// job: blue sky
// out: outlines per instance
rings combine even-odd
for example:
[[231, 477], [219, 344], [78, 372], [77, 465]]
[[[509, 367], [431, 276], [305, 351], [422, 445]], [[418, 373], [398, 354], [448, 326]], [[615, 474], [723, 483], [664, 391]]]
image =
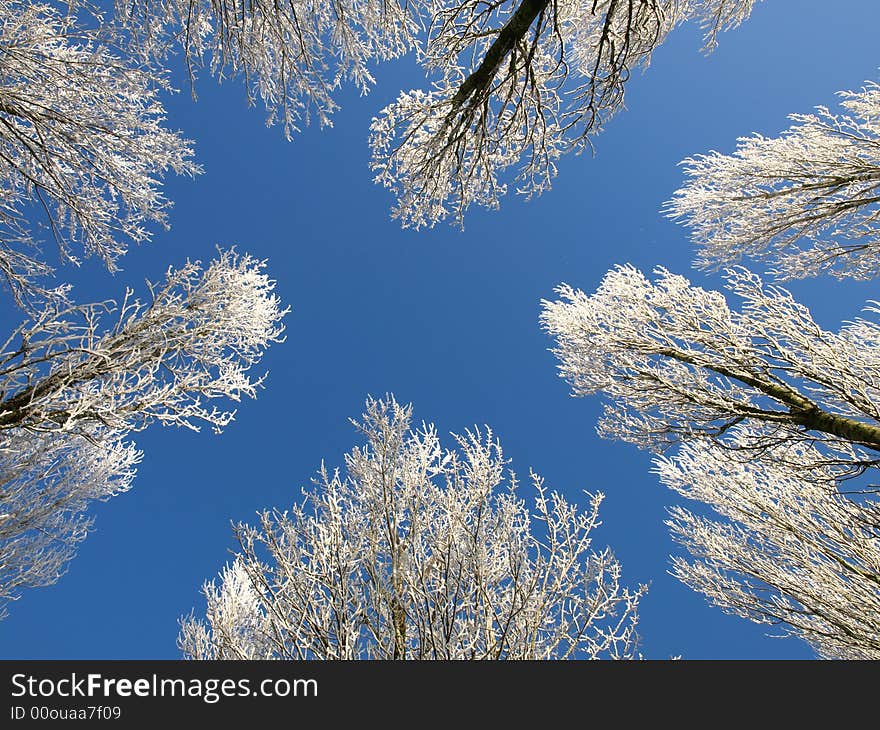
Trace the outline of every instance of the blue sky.
[[[169, 124], [194, 140], [204, 176], [168, 180], [172, 228], [122, 259], [123, 272], [110, 276], [94, 260], [65, 273], [80, 301], [108, 298], [188, 258], [210, 259], [218, 243], [266, 258], [283, 300], [290, 305], [286, 342], [270, 350], [263, 364], [271, 373], [257, 400], [242, 403], [235, 422], [220, 436], [154, 427], [135, 438], [144, 455], [133, 490], [95, 508], [96, 527], [57, 586], [27, 591], [0, 625], [0, 658], [176, 658], [177, 618], [203, 609], [199, 586], [225, 563], [232, 547], [230, 520], [251, 520], [259, 509], [291, 504], [322, 462], [337, 466], [358, 437], [346, 419], [360, 415], [365, 397], [391, 392], [446, 434], [476, 424], [491, 424], [520, 476], [533, 467], [554, 488], [576, 500], [583, 489], [607, 494], [595, 545], [611, 545], [622, 564], [626, 581], [652, 584], [641, 610], [642, 651], [647, 658], [806, 658], [812, 655], [799, 640], [768, 638], [763, 628], [723, 614], [667, 574], [673, 545], [662, 523], [675, 498], [650, 475], [650, 456], [630, 446], [598, 439], [594, 431], [601, 400], [570, 397], [538, 323], [540, 304], [561, 281], [592, 291], [608, 268], [627, 261], [645, 270], [661, 264], [706, 286], [720, 287], [720, 278], [691, 270], [693, 252], [684, 229], [664, 219], [658, 211], [682, 181], [680, 159], [711, 149], [732, 151], [736, 137], [756, 132], [776, 134], [787, 125], [786, 114], [834, 102], [834, 93], [877, 78], [876, 29], [880, 23], [880, 5], [853, 1], [767, 0], [743, 27], [723, 35], [716, 52], [702, 56], [699, 28], [681, 28], [657, 51], [652, 67], [629, 84], [627, 107], [597, 140], [597, 155], [565, 158], [552, 192], [532, 202], [508, 196], [499, 212], [471, 211], [464, 232], [448, 224], [429, 231], [403, 231], [389, 218], [391, 196], [371, 182], [366, 142], [369, 120], [403, 88], [425, 85], [411, 57], [377, 68], [378, 87], [364, 98], [347, 89], [332, 129], [308, 128], [288, 144], [278, 128], [265, 128], [263, 110], [248, 108], [239, 83], [200, 79], [196, 104], [186, 91], [168, 100]], [[790, 286], [829, 328], [852, 316], [873, 293], [872, 285], [821, 279]], [[16, 317], [7, 304], [3, 324]]]

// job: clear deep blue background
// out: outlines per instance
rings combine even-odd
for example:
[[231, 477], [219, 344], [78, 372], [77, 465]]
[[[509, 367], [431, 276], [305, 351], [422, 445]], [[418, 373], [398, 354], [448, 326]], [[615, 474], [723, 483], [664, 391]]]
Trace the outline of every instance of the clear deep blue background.
[[[570, 398], [538, 323], [539, 304], [562, 280], [591, 291], [611, 266], [628, 261], [646, 270], [661, 264], [706, 286], [719, 287], [721, 279], [691, 270], [693, 252], [684, 229], [664, 219], [658, 211], [682, 181], [680, 159], [710, 149], [732, 151], [737, 136], [782, 131], [788, 114], [835, 102], [834, 93], [877, 78], [880, 5], [852, 0], [770, 0], [758, 4], [746, 25], [723, 35], [714, 54], [702, 56], [699, 28], [681, 28], [660, 48], [649, 71], [634, 76], [627, 93], [628, 106], [597, 140], [597, 155], [565, 158], [553, 190], [534, 202], [508, 196], [499, 212], [472, 211], [463, 232], [447, 224], [430, 231], [403, 231], [389, 218], [390, 196], [371, 182], [366, 141], [370, 118], [401, 89], [425, 84], [411, 57], [377, 68], [378, 87], [364, 99], [347, 89], [333, 129], [308, 128], [288, 144], [278, 128], [265, 128], [263, 109], [248, 109], [239, 83], [200, 79], [196, 104], [185, 91], [168, 100], [169, 124], [194, 140], [205, 174], [194, 180], [169, 179], [172, 229], [123, 258], [124, 271], [112, 277], [91, 260], [79, 270], [63, 270], [81, 301], [107, 298], [188, 258], [209, 259], [216, 244], [232, 245], [266, 259], [281, 296], [291, 306], [285, 343], [271, 348], [263, 364], [271, 373], [257, 400], [241, 403], [236, 420], [222, 436], [153, 427], [135, 438], [145, 455], [133, 490], [95, 508], [96, 527], [57, 586], [27, 591], [0, 625], [0, 658], [175, 658], [178, 617], [203, 607], [199, 585], [222, 567], [232, 547], [229, 520], [251, 520], [258, 509], [291, 504], [321, 463], [336, 466], [358, 438], [346, 419], [360, 415], [365, 397], [391, 392], [445, 432], [490, 423], [520, 476], [532, 468], [573, 499], [584, 489], [607, 493], [596, 544], [612, 546], [623, 565], [625, 580], [652, 584], [642, 608], [643, 653], [650, 658], [804, 658], [812, 655], [801, 641], [766, 637], [765, 629], [723, 614], [667, 574], [673, 546], [662, 523], [673, 498], [650, 474], [650, 457], [630, 446], [598, 439], [594, 431], [600, 400]], [[876, 296], [874, 286], [824, 279], [791, 285], [828, 328], [855, 315], [866, 299]], [[18, 316], [6, 305], [4, 324]]]

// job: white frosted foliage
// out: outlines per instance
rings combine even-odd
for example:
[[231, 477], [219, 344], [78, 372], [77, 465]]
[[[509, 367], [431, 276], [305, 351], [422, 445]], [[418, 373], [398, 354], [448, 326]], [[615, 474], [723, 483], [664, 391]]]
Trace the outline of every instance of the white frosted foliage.
[[759, 277], [741, 268], [727, 271], [727, 289], [741, 305], [736, 310], [722, 293], [694, 286], [684, 278], [659, 268], [653, 281], [630, 265], [609, 271], [592, 296], [565, 285], [557, 289], [559, 300], [544, 303], [543, 326], [555, 339], [560, 371], [576, 395], [602, 393], [608, 400], [598, 432], [659, 452], [655, 467], [663, 483], [699, 505], [693, 510], [674, 506], [668, 525], [690, 556], [674, 558], [674, 575], [725, 610], [805, 639], [820, 656], [839, 658], [880, 658], [880, 548], [875, 476], [880, 452], [880, 328], [874, 303], [866, 308], [870, 317], [856, 318], [834, 331], [825, 330], [787, 290], [764, 284]]
[[440, 1], [429, 4], [428, 34], [420, 58], [432, 81], [429, 89], [404, 91], [373, 120], [370, 138], [376, 182], [392, 190], [398, 200], [392, 214], [405, 227], [431, 226], [448, 217], [460, 224], [472, 204], [496, 209], [509, 188], [529, 197], [549, 190], [561, 155], [592, 149], [593, 140], [612, 116], [623, 108], [625, 87], [632, 73], [649, 65], [654, 51], [675, 27], [691, 19], [705, 25], [707, 48], [714, 46], [717, 33], [740, 23], [751, 11], [753, 0], [724, 1], [646, 0], [625, 3], [618, 0], [563, 0], [553, 3], [542, 0], [486, 4], [472, 0]]
[[634, 71], [648, 67], [654, 51], [677, 25], [692, 20], [705, 28], [705, 49], [714, 48], [718, 33], [747, 19], [756, 0], [505, 0], [489, 4], [474, 0], [343, 0], [272, 3], [265, 0], [116, 0], [117, 12], [135, 38], [133, 46], [144, 58], [157, 58], [181, 44], [192, 74], [204, 63], [219, 78], [243, 76], [251, 103], [259, 101], [269, 110], [268, 124], [280, 122], [288, 138], [312, 118], [327, 126], [338, 106], [335, 96], [343, 82], [352, 82], [364, 94], [371, 88], [382, 62], [412, 52], [430, 80], [425, 89], [404, 90], [374, 118], [369, 132], [375, 181], [390, 189], [397, 199], [392, 214], [405, 227], [431, 226], [448, 217], [460, 224], [470, 205], [496, 208], [509, 188], [531, 197], [550, 188], [560, 155], [587, 150], [607, 120], [623, 107], [625, 85]]
[[364, 94], [374, 85], [371, 63], [393, 59], [415, 48], [420, 25], [418, 19], [420, 3], [377, 0], [349, 0], [274, 2], [255, 0], [116, 0], [117, 13], [135, 36], [135, 49], [147, 58], [162, 56], [176, 44], [181, 43], [192, 75], [203, 65], [217, 77], [243, 76], [250, 104], [259, 101], [269, 110], [268, 124], [280, 123], [287, 138], [314, 119], [322, 126], [329, 126], [338, 105], [334, 97], [343, 82], [351, 82]]
[[77, 262], [82, 252], [100, 257], [111, 270], [130, 244], [150, 240], [152, 225], [165, 226], [169, 202], [162, 193], [161, 182], [165, 173], [194, 174], [191, 143], [163, 127], [165, 115], [159, 92], [167, 88], [163, 75], [146, 70], [117, 54], [108, 46], [109, 30], [76, 26], [74, 14], [62, 15], [50, 5], [12, 0], [0, 0], [0, 273], [20, 303], [28, 304], [46, 294], [44, 278], [52, 269], [38, 249], [47, 239], [56, 243], [64, 261]]
[[269, 345], [282, 340], [284, 310], [259, 260], [227, 250], [206, 266], [194, 261], [168, 272], [163, 282], [150, 286], [150, 298], [142, 302], [129, 290], [119, 305], [111, 301], [88, 305], [71, 305], [54, 300], [19, 327], [0, 347], [0, 609], [25, 587], [51, 584], [59, 577], [92, 523], [85, 513], [89, 504], [126, 490], [131, 485], [139, 455], [126, 438], [154, 422], [197, 429], [204, 423], [218, 431], [230, 423], [235, 412], [213, 404], [216, 399], [239, 401], [242, 396], [254, 396], [264, 377], [250, 373]]
[[[607, 273], [592, 296], [564, 284], [556, 290], [561, 299], [543, 302], [542, 325], [555, 339], [561, 375], [569, 382], [575, 395], [602, 393], [608, 398], [599, 433], [657, 450], [697, 437], [720, 437], [730, 427], [746, 420], [769, 426], [761, 442], [819, 440], [831, 459], [846, 469], [860, 469], [880, 445], [880, 326], [874, 318], [857, 318], [834, 332], [819, 327], [808, 310], [781, 287], [767, 285], [745, 269], [733, 269], [727, 273], [727, 289], [741, 304], [739, 311], [731, 307], [723, 294], [691, 285], [687, 279], [658, 268], [654, 282], [632, 266], [620, 266]], [[869, 304], [867, 313], [875, 318], [878, 310]]]
[[[656, 468], [662, 482], [687, 498], [708, 505], [720, 520], [676, 506], [668, 523], [676, 540], [684, 546], [693, 559], [675, 558], [673, 574], [724, 610], [763, 624], [782, 627], [785, 631], [806, 640], [821, 657], [880, 660], [880, 507], [874, 494], [846, 497], [855, 486], [839, 483], [824, 465], [824, 455], [804, 443], [793, 447], [781, 459], [773, 451], [755, 459], [747, 446], [758, 439], [744, 429], [736, 429], [726, 444], [687, 443], [674, 458], [659, 459]], [[786, 465], [795, 460], [803, 467], [795, 472]]]
[[8, 603], [18, 598], [24, 588], [51, 585], [63, 574], [78, 545], [86, 536], [93, 522], [85, 513], [91, 501], [104, 500], [128, 489], [131, 485], [140, 455], [131, 444], [124, 444], [120, 437], [95, 427], [89, 434], [36, 433], [22, 429], [0, 430], [0, 572], [0, 619], [6, 616]]
[[346, 455], [344, 474], [322, 467], [312, 489], [288, 511], [263, 511], [258, 526], [235, 525], [239, 550], [233, 562], [203, 588], [208, 605], [204, 619], [184, 618], [178, 642], [186, 657], [198, 659], [524, 659], [632, 657], [636, 650], [637, 607], [645, 586], [631, 590], [620, 584], [621, 568], [609, 550], [593, 551], [591, 531], [597, 526], [601, 494], [592, 495], [585, 511], [545, 487], [542, 478], [531, 474], [533, 508], [529, 509], [491, 431], [470, 431], [456, 438], [457, 449], [444, 449], [433, 426], [410, 429], [411, 409], [390, 398], [369, 401], [358, 427], [367, 442]]
[[818, 107], [813, 114], [791, 114], [792, 126], [776, 137], [756, 135], [739, 139], [735, 152], [729, 155], [713, 152], [684, 160], [688, 180], [669, 203], [668, 213], [690, 227], [693, 240], [700, 247], [699, 264], [709, 268], [726, 265], [748, 256], [771, 264], [775, 273], [784, 278], [801, 278], [826, 272], [836, 276], [869, 279], [880, 273], [880, 87], [872, 82], [859, 91], [840, 92], [842, 112], [834, 113], [826, 107]]

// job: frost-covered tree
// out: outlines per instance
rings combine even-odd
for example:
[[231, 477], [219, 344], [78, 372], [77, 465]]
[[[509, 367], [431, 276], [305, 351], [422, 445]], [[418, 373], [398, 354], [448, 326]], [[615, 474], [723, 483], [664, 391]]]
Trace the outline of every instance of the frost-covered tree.
[[[731, 307], [722, 293], [694, 286], [686, 279], [659, 268], [655, 282], [631, 266], [621, 266], [607, 273], [595, 294], [587, 295], [564, 284], [557, 289], [560, 300], [543, 302], [542, 325], [555, 338], [561, 373], [579, 396], [603, 392], [608, 398], [599, 432], [655, 450], [696, 438], [722, 439], [729, 428], [745, 421], [762, 427], [752, 431], [755, 448], [769, 448], [781, 443], [805, 441], [820, 444], [829, 462], [850, 473], [874, 466], [880, 443], [880, 322], [858, 317], [835, 333], [819, 327], [808, 310], [783, 288], [765, 284], [758, 276], [740, 268], [728, 272], [727, 287], [743, 303], [739, 311]], [[877, 315], [877, 307], [869, 304], [867, 313]]]
[[47, 237], [57, 244], [62, 260], [75, 263], [81, 251], [100, 257], [111, 270], [129, 244], [150, 239], [150, 224], [165, 225], [168, 203], [161, 191], [161, 179], [168, 170], [183, 174], [196, 173], [190, 142], [163, 127], [164, 111], [158, 94], [168, 87], [162, 74], [147, 71], [112, 50], [110, 26], [97, 25], [92, 30], [78, 23], [74, 13], [62, 13], [51, 5], [21, 0], [0, 0], [0, 273], [20, 304], [30, 305], [47, 294], [42, 278], [53, 270], [39, 249]]
[[107, 499], [131, 487], [140, 453], [118, 433], [96, 426], [86, 432], [74, 434], [61, 431], [36, 432], [20, 429], [0, 434], [0, 618], [6, 618], [9, 603], [17, 599], [25, 588], [50, 585], [58, 580], [75, 554], [77, 546], [87, 535], [93, 523], [86, 510], [93, 501]]
[[[880, 507], [871, 478], [880, 464], [880, 327], [876, 304], [835, 332], [824, 330], [791, 294], [740, 268], [726, 269], [728, 290], [743, 302], [737, 311], [720, 292], [704, 290], [660, 268], [653, 282], [629, 265], [609, 272], [593, 296], [561, 285], [557, 302], [544, 302], [542, 325], [555, 338], [561, 373], [577, 395], [603, 393], [608, 399], [599, 428], [601, 435], [622, 438], [659, 453], [678, 443], [680, 449], [655, 461], [662, 483], [710, 508], [720, 520], [680, 507], [673, 508], [668, 525], [692, 558], [675, 557], [674, 574], [724, 610], [762, 623], [778, 625], [807, 641], [821, 657], [880, 658]], [[726, 266], [748, 256], [774, 263], [776, 275], [793, 278], [822, 272], [865, 279], [878, 274], [877, 235], [880, 91], [873, 83], [859, 92], [842, 93], [845, 114], [836, 115], [821, 106], [816, 114], [791, 116], [795, 124], [778, 138], [743, 137], [734, 155], [712, 153], [685, 160], [689, 182], [674, 195], [668, 211], [690, 226], [704, 267]]]
[[[834, 472], [827, 467], [824, 453], [805, 442], [790, 446], [782, 459], [775, 450], [756, 458], [750, 447], [757, 439], [747, 426], [737, 426], [724, 444], [689, 441], [674, 458], [658, 458], [656, 467], [662, 482], [687, 498], [708, 505], [722, 520], [714, 520], [681, 507], [672, 508], [669, 523], [675, 537], [694, 559], [674, 558], [674, 575], [727, 611], [763, 624], [774, 625], [807, 641], [821, 657], [880, 660], [880, 501], [840, 492]], [[788, 463], [797, 462], [801, 468], [792, 471]]]
[[264, 264], [247, 255], [239, 256], [233, 251], [222, 251], [219, 258], [205, 268], [197, 261], [167, 272], [164, 282], [149, 285], [150, 298], [143, 302], [130, 289], [118, 306], [113, 302], [57, 308], [54, 303], [20, 326], [0, 350], [0, 430], [20, 428], [36, 431], [78, 431], [83, 424], [99, 424], [113, 429], [140, 430], [153, 421], [197, 429], [200, 421], [218, 430], [229, 423], [233, 414], [205, 403], [217, 396], [239, 400], [242, 395], [253, 396], [262, 379], [253, 379], [249, 372], [269, 343], [280, 341], [282, 310], [272, 282], [262, 271]]
[[371, 143], [376, 181], [393, 190], [398, 200], [393, 215], [406, 226], [432, 225], [448, 216], [460, 222], [472, 203], [495, 209], [508, 187], [508, 175], [518, 193], [529, 196], [549, 190], [559, 156], [589, 148], [606, 121], [623, 107], [625, 85], [634, 69], [648, 67], [653, 53], [676, 25], [695, 19], [707, 27], [706, 48], [713, 47], [718, 31], [737, 25], [749, 15], [755, 0], [527, 0], [491, 3], [459, 0], [432, 4], [427, 36], [419, 59], [433, 80], [430, 90], [406, 91], [380, 113], [371, 126]]
[[24, 587], [54, 583], [91, 524], [84, 512], [92, 500], [103, 499], [129, 488], [139, 456], [126, 437], [154, 422], [196, 429], [205, 423], [218, 432], [232, 420], [234, 412], [213, 405], [214, 399], [240, 400], [243, 395], [254, 396], [263, 378], [250, 373], [270, 343], [281, 341], [284, 311], [261, 262], [228, 249], [206, 267], [195, 261], [168, 271], [163, 282], [149, 285], [150, 297], [141, 301], [129, 289], [119, 305], [111, 301], [87, 305], [71, 305], [53, 299], [15, 330], [0, 347], [0, 609]]
[[660, 268], [654, 282], [629, 265], [610, 271], [592, 296], [563, 285], [557, 301], [543, 302], [542, 325], [555, 338], [561, 373], [577, 395], [603, 393], [608, 400], [598, 430], [604, 436], [622, 439], [659, 453], [656, 463], [661, 480], [684, 496], [707, 505], [723, 519], [713, 520], [680, 507], [673, 508], [669, 526], [694, 560], [674, 559], [674, 574], [722, 608], [759, 622], [778, 624], [809, 642], [822, 657], [880, 659], [880, 508], [871, 480], [880, 464], [880, 328], [875, 304], [866, 309], [873, 318], [856, 318], [835, 332], [823, 329], [786, 289], [767, 285], [743, 268], [727, 271], [728, 290], [742, 302], [734, 309], [720, 292], [704, 290]]
[[[597, 366], [584, 380], [613, 395], [619, 413], [645, 411], [631, 435], [643, 443], [663, 441], [637, 436], [637, 430], [683, 434], [685, 441], [676, 455], [656, 460], [660, 480], [684, 496], [706, 504], [723, 520], [717, 521], [676, 506], [668, 525], [693, 559], [675, 558], [675, 575], [723, 609], [761, 623], [778, 624], [807, 641], [821, 657], [880, 659], [880, 509], [874, 477], [880, 462], [880, 328], [875, 301], [866, 308], [870, 318], [857, 318], [834, 333], [823, 330], [783, 289], [762, 286], [756, 277], [740, 270], [728, 274], [734, 290], [746, 299], [741, 313], [729, 312], [720, 294], [703, 292], [662, 271], [662, 283], [653, 287], [631, 269], [618, 279], [619, 316], [651, 309], [646, 335], [637, 343], [628, 324], [612, 324], [609, 296], [586, 298], [567, 290], [568, 308], [601, 298], [605, 310], [601, 350], [591, 360], [605, 363], [610, 380], [619, 381], [609, 389], [599, 383]], [[777, 277], [795, 278], [820, 274], [867, 279], [880, 273], [877, 223], [880, 198], [880, 87], [871, 83], [858, 92], [841, 92], [843, 114], [819, 107], [815, 114], [791, 116], [795, 124], [777, 138], [743, 137], [733, 155], [713, 153], [685, 160], [690, 179], [671, 201], [668, 211], [691, 227], [703, 267], [724, 266], [748, 256], [772, 264]], [[571, 355], [580, 345], [559, 301], [545, 310], [547, 327], [558, 333], [563, 369], [577, 381], [586, 370]]]
[[345, 475], [322, 468], [313, 488], [291, 510], [262, 512], [258, 528], [240, 523], [234, 529], [240, 550], [217, 582], [206, 583], [207, 618], [184, 618], [178, 643], [186, 657], [198, 659], [528, 659], [632, 657], [636, 650], [637, 607], [646, 587], [629, 590], [620, 584], [621, 567], [609, 550], [590, 550], [602, 494], [593, 495], [585, 512], [550, 490], [533, 473], [534, 509], [529, 509], [491, 431], [470, 431], [455, 437], [458, 449], [444, 450], [433, 425], [411, 430], [411, 409], [390, 398], [369, 401], [358, 427], [367, 442], [345, 457]]
[[395, 58], [414, 48], [420, 27], [418, 21], [422, 3], [405, 0], [331, 0], [327, 2], [300, 1], [280, 3], [263, 0], [116, 0], [117, 15], [134, 37], [133, 49], [146, 60], [161, 56], [176, 46], [182, 47], [192, 75], [203, 64], [218, 78], [240, 75], [244, 78], [250, 103], [260, 100], [269, 110], [268, 123], [281, 123], [287, 137], [313, 117], [323, 126], [331, 124], [332, 113], [338, 108], [333, 95], [343, 81], [352, 82], [365, 94], [374, 82], [369, 63]]
[[396, 57], [413, 49], [431, 81], [430, 89], [405, 91], [373, 120], [370, 137], [376, 181], [392, 189], [398, 200], [393, 214], [406, 226], [432, 225], [448, 216], [459, 221], [472, 203], [495, 208], [510, 183], [528, 196], [548, 189], [560, 155], [590, 147], [592, 138], [623, 104], [624, 88], [633, 70], [648, 66], [653, 52], [676, 25], [694, 19], [706, 29], [706, 48], [714, 46], [717, 33], [747, 19], [756, 0], [466, 0], [334, 0], [326, 3], [304, 2], [276, 3], [254, 0], [116, 0], [117, 12], [137, 39], [136, 47], [148, 56], [156, 56], [175, 43], [183, 46], [192, 67], [206, 62], [217, 76], [244, 75], [252, 101], [260, 97], [270, 111], [269, 122], [281, 121], [286, 135], [312, 116], [327, 125], [336, 106], [333, 96], [342, 81], [351, 80], [365, 93], [374, 82], [369, 64]]
[[827, 272], [839, 277], [872, 278], [880, 274], [880, 87], [871, 82], [858, 92], [841, 92], [843, 112], [836, 114], [821, 106], [813, 114], [792, 114], [793, 126], [774, 139], [758, 135], [740, 139], [736, 151], [729, 156], [714, 152], [684, 160], [689, 180], [669, 204], [669, 212], [690, 227], [694, 242], [700, 247], [699, 264], [709, 268], [736, 262], [747, 256], [772, 263], [784, 278], [798, 278]]

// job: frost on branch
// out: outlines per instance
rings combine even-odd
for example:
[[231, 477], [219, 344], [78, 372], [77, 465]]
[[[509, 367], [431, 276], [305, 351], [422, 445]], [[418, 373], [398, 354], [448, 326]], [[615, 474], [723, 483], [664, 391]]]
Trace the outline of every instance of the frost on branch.
[[263, 0], [116, 0], [117, 12], [135, 36], [137, 48], [146, 56], [162, 56], [175, 41], [181, 43], [192, 74], [204, 62], [218, 78], [243, 76], [251, 104], [258, 99], [269, 109], [268, 124], [280, 123], [288, 139], [314, 116], [322, 126], [331, 124], [331, 114], [338, 108], [333, 96], [343, 82], [352, 82], [365, 94], [374, 83], [369, 64], [398, 57], [414, 48], [420, 26], [417, 20], [419, 3], [378, 0], [331, 0], [327, 2], [272, 2]]
[[754, 1], [681, 2], [677, 0], [603, 0], [582, 2], [535, 0], [486, 4], [469, 0], [433, 3], [427, 40], [419, 61], [436, 77], [430, 91], [405, 91], [373, 121], [370, 140], [376, 181], [391, 189], [398, 199], [393, 214], [405, 226], [430, 226], [449, 216], [459, 222], [472, 203], [495, 209], [506, 190], [509, 171], [517, 192], [530, 196], [549, 189], [560, 155], [584, 150], [612, 115], [623, 107], [625, 85], [634, 69], [648, 66], [653, 52], [675, 26], [693, 17], [702, 21], [707, 29], [707, 47], [713, 45], [717, 31], [733, 26], [748, 16]]
[[78, 544], [86, 537], [92, 522], [85, 512], [92, 501], [106, 499], [130, 488], [140, 455], [131, 444], [125, 444], [119, 436], [98, 428], [82, 433], [36, 433], [19, 428], [0, 431], [0, 619], [6, 616], [8, 603], [18, 598], [22, 589], [53, 584], [63, 573]]
[[[555, 338], [561, 376], [570, 382], [575, 396], [604, 392], [609, 401], [598, 429], [602, 435], [619, 438], [659, 451], [673, 443], [704, 437], [718, 439], [731, 427], [744, 421], [763, 426], [748, 432], [761, 435], [752, 446], [756, 451], [781, 442], [817, 442], [829, 462], [844, 471], [859, 471], [875, 463], [880, 446], [880, 324], [861, 317], [833, 332], [822, 330], [807, 310], [784, 289], [763, 284], [757, 276], [740, 268], [727, 272], [727, 289], [743, 303], [739, 312], [730, 307], [722, 294], [693, 286], [684, 278], [658, 268], [655, 283], [629, 265], [609, 271], [591, 297], [566, 285], [558, 287], [559, 301], [543, 302], [542, 326]], [[874, 304], [866, 310], [876, 316]]]
[[699, 263], [706, 268], [726, 265], [747, 256], [772, 263], [783, 278], [799, 278], [827, 272], [836, 276], [869, 279], [880, 273], [880, 87], [870, 83], [859, 92], [841, 92], [843, 113], [835, 114], [822, 106], [813, 114], [791, 114], [792, 126], [778, 137], [770, 138], [759, 135], [739, 139], [736, 151], [729, 156], [714, 152], [684, 160], [688, 181], [669, 202], [668, 213], [690, 227], [693, 240], [700, 248]]
[[[822, 657], [880, 658], [880, 540], [880, 513], [871, 479], [880, 464], [880, 324], [860, 317], [833, 332], [822, 329], [791, 294], [742, 269], [727, 271], [727, 290], [742, 302], [737, 312], [722, 294], [692, 286], [686, 279], [659, 268], [654, 282], [629, 265], [609, 271], [593, 296], [561, 285], [557, 302], [544, 302], [542, 324], [554, 338], [562, 376], [570, 382], [575, 396], [603, 392], [609, 400], [598, 431], [660, 452], [677, 443], [679, 450], [655, 461], [662, 481], [684, 496], [709, 506], [721, 521], [676, 506], [668, 525], [693, 559], [675, 558], [675, 575], [725, 610], [762, 623], [778, 624], [807, 641]], [[875, 316], [879, 312], [873, 303], [866, 311]]]
[[747, 19], [750, 15], [756, 0], [690, 0], [679, 4], [683, 5], [687, 4], [692, 15], [702, 26], [705, 32], [704, 43], [704, 49], [711, 52], [717, 45], [717, 36], [721, 32], [735, 28]]
[[459, 222], [471, 203], [496, 208], [512, 177], [517, 190], [529, 196], [548, 189], [560, 154], [586, 149], [607, 120], [623, 106], [624, 87], [634, 69], [647, 67], [654, 52], [674, 26], [691, 19], [701, 23], [706, 31], [705, 48], [714, 47], [718, 32], [741, 23], [750, 13], [755, 0], [501, 0], [489, 4], [474, 0], [345, 0], [275, 3], [263, 0], [116, 0], [117, 13], [134, 37], [134, 47], [147, 59], [160, 57], [176, 45], [182, 44], [192, 75], [199, 64], [207, 64], [216, 77], [243, 76], [251, 102], [261, 101], [269, 109], [269, 123], [280, 122], [288, 137], [313, 117], [326, 126], [337, 107], [334, 96], [343, 81], [352, 81], [364, 94], [373, 84], [371, 65], [414, 51], [433, 82], [428, 90], [404, 91], [372, 121], [370, 140], [376, 181], [393, 190], [398, 200], [393, 214], [406, 226], [432, 225], [450, 215]]
[[591, 531], [597, 524], [602, 495], [592, 496], [586, 512], [546, 489], [541, 478], [533, 474], [534, 508], [530, 511], [519, 495], [515, 475], [506, 476], [502, 449], [489, 430], [456, 436], [457, 450], [443, 450], [433, 425], [411, 430], [411, 409], [390, 398], [369, 401], [358, 428], [367, 441], [345, 457], [345, 475], [322, 467], [312, 489], [288, 511], [262, 512], [258, 528], [240, 523], [234, 529], [240, 550], [218, 581], [205, 584], [206, 619], [184, 618], [178, 642], [185, 656], [196, 659], [528, 659], [633, 657], [636, 647], [637, 607], [645, 586], [632, 591], [620, 585], [620, 566], [609, 550], [591, 551]]
[[112, 302], [63, 308], [56, 299], [18, 328], [0, 347], [0, 615], [23, 588], [51, 584], [59, 577], [92, 524], [85, 511], [91, 501], [108, 498], [129, 488], [140, 454], [124, 439], [154, 421], [196, 429], [203, 422], [218, 430], [232, 421], [233, 413], [207, 404], [212, 399], [223, 397], [238, 401], [242, 395], [254, 396], [262, 379], [249, 374], [269, 344], [282, 340], [282, 310], [272, 282], [262, 273], [263, 263], [227, 250], [206, 268], [192, 261], [178, 270], [169, 270], [164, 282], [151, 286], [151, 299], [142, 303], [129, 290], [119, 307]]
[[201, 421], [219, 430], [230, 422], [234, 414], [206, 403], [221, 396], [237, 401], [244, 395], [253, 397], [263, 378], [253, 378], [249, 373], [270, 343], [281, 341], [283, 314], [271, 280], [262, 272], [263, 263], [227, 250], [207, 267], [192, 261], [176, 271], [170, 268], [163, 283], [150, 285], [150, 300], [141, 302], [130, 289], [119, 306], [112, 302], [58, 309], [52, 305], [17, 330], [0, 350], [0, 382], [4, 399], [0, 402], [0, 429], [23, 428], [35, 431], [81, 432], [99, 424], [118, 431], [140, 430], [153, 421], [196, 429]]
[[439, 76], [430, 92], [405, 91], [374, 120], [370, 133], [376, 181], [393, 190], [398, 201], [393, 214], [406, 226], [432, 225], [450, 215], [460, 222], [471, 203], [495, 209], [507, 187], [501, 177], [509, 168], [518, 167], [515, 183], [519, 192], [530, 195], [549, 189], [559, 156], [570, 150], [580, 150], [623, 103], [623, 86], [631, 68], [647, 64], [651, 53], [679, 18], [672, 2], [547, 3], [541, 0], [524, 0], [520, 3], [484, 4], [473, 2], [435, 4], [422, 63]]
[[169, 204], [161, 192], [161, 176], [170, 169], [179, 174], [195, 174], [190, 142], [163, 128], [164, 110], [157, 93], [166, 85], [161, 77], [137, 68], [115, 56], [102, 42], [99, 32], [76, 27], [72, 15], [62, 16], [49, 5], [0, 0], [0, 270], [18, 303], [27, 304], [44, 293], [38, 281], [52, 270], [38, 251], [46, 236], [56, 242], [63, 260], [76, 262], [78, 248], [100, 257], [111, 270], [128, 245], [150, 239], [150, 224], [164, 225]]
[[[674, 559], [674, 575], [726, 611], [763, 624], [781, 625], [786, 631], [807, 641], [821, 657], [844, 659], [879, 659], [880, 655], [880, 509], [874, 489], [869, 497], [850, 497], [840, 491], [834, 475], [824, 464], [825, 456], [807, 443], [791, 445], [781, 459], [772, 451], [756, 459], [748, 447], [762, 438], [745, 428], [733, 428], [725, 445], [702, 442], [686, 443], [674, 458], [657, 460], [657, 470], [662, 482], [687, 498], [709, 505], [721, 520], [710, 519], [680, 507], [673, 508], [668, 524], [674, 536], [688, 551], [693, 560]], [[799, 462], [803, 469], [793, 472], [786, 464]]]

